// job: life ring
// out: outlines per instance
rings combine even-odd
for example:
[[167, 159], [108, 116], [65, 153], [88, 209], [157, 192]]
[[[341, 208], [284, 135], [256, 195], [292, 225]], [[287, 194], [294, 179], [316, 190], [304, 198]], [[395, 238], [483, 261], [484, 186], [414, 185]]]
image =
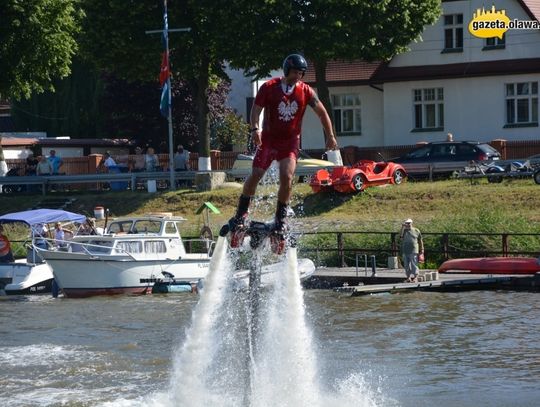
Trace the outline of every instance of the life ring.
[[213, 240], [213, 233], [209, 226], [204, 225], [206, 226], [203, 226], [200, 233], [200, 237], [206, 239]]

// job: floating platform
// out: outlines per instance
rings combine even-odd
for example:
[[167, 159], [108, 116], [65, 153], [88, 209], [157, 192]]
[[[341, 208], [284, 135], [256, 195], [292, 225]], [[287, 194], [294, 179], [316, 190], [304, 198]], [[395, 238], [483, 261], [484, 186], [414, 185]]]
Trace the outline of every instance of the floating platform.
[[382, 293], [392, 293], [418, 291], [455, 291], [504, 289], [509, 290], [532, 291], [540, 292], [540, 272], [533, 275], [495, 275], [487, 274], [483, 275], [466, 273], [462, 274], [435, 274], [437, 270], [423, 270], [423, 274], [428, 276], [429, 280], [415, 283], [404, 283], [405, 272], [399, 269], [395, 270], [381, 269], [374, 274], [370, 273], [358, 272], [351, 268], [329, 268], [327, 269], [318, 269], [310, 280], [304, 282], [304, 288], [325, 288], [344, 293], [349, 293], [354, 296]]

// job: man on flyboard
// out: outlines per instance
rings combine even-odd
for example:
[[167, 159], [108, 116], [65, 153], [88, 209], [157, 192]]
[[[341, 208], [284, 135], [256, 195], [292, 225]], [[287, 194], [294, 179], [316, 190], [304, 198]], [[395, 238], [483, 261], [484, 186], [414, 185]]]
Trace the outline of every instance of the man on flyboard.
[[[292, 183], [299, 151], [302, 121], [307, 105], [311, 107], [320, 119], [326, 138], [326, 150], [334, 150], [337, 146], [331, 121], [326, 110], [311, 87], [302, 81], [308, 66], [304, 57], [298, 54], [290, 54], [283, 62], [283, 77], [271, 79], [263, 84], [257, 94], [250, 114], [250, 132], [253, 144], [257, 146], [251, 174], [245, 181], [236, 214], [228, 223], [228, 229], [231, 234], [231, 247], [241, 246], [247, 227], [247, 217], [249, 206], [260, 181], [274, 159], [279, 162], [279, 183], [278, 198], [273, 235], [278, 241], [277, 253], [282, 253], [285, 246], [285, 240], [288, 229], [287, 217], [288, 207], [292, 192]], [[264, 114], [262, 130], [259, 126], [259, 117], [264, 108]]]

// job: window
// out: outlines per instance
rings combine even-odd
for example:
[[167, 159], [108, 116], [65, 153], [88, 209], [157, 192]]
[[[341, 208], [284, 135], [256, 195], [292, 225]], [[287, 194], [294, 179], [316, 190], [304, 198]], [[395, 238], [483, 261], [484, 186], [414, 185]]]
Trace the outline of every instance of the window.
[[145, 252], [148, 253], [166, 253], [166, 246], [164, 241], [146, 241], [144, 242]]
[[511, 83], [505, 85], [506, 101], [506, 126], [511, 127], [515, 127], [521, 125], [538, 125], [538, 82], [523, 82], [519, 83]]
[[117, 242], [116, 247], [116, 252], [121, 254], [124, 253], [141, 253], [142, 251], [142, 245], [140, 241], [120, 241], [122, 242]]
[[483, 48], [483, 50], [499, 49], [504, 49], [505, 47], [505, 39], [506, 37], [504, 33], [502, 38], [496, 37], [486, 38], [485, 40], [485, 44]]
[[443, 88], [428, 88], [426, 89], [417, 89], [413, 90], [414, 118], [414, 127], [416, 130], [421, 129], [442, 129], [444, 126], [444, 101]]
[[361, 120], [360, 99], [359, 95], [345, 94], [341, 95], [332, 95], [333, 106], [334, 122], [338, 135], [357, 135], [361, 134]]
[[174, 222], [166, 222], [165, 233], [168, 234], [176, 234], [177, 232], [177, 230]]
[[133, 233], [159, 233], [161, 228], [161, 222], [159, 221], [143, 220], [138, 220], [140, 221], [136, 221], [133, 229]]
[[443, 52], [461, 52], [463, 49], [463, 14], [452, 14], [448, 15], [443, 15], [444, 23], [444, 47]]
[[130, 221], [124, 221], [122, 222], [115, 222], [111, 223], [108, 229], [109, 234], [110, 233], [127, 233], [131, 230], [132, 222]]

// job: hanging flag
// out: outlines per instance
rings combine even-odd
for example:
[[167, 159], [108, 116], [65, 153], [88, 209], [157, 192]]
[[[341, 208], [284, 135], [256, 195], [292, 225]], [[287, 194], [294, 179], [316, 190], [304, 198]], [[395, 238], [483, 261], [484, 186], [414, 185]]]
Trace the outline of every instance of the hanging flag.
[[168, 118], [169, 114], [169, 108], [171, 100], [169, 85], [168, 80], [164, 85], [162, 91], [160, 102], [160, 111], [162, 115], [166, 118]]
[[160, 85], [162, 88], [162, 92], [160, 102], [160, 109], [161, 113], [164, 117], [168, 118], [169, 114], [169, 108], [171, 104], [170, 77], [169, 52], [168, 43], [168, 27], [167, 4], [166, 0], [164, 2], [164, 14], [163, 18], [164, 22], [164, 27], [162, 35], [162, 39], [164, 50], [162, 56], [162, 61], [160, 73], [159, 77]]
[[162, 57], [162, 61], [160, 73], [159, 78], [160, 86], [164, 87], [163, 86], [169, 77], [170, 74], [169, 69], [168, 55], [166, 51], [164, 51]]

